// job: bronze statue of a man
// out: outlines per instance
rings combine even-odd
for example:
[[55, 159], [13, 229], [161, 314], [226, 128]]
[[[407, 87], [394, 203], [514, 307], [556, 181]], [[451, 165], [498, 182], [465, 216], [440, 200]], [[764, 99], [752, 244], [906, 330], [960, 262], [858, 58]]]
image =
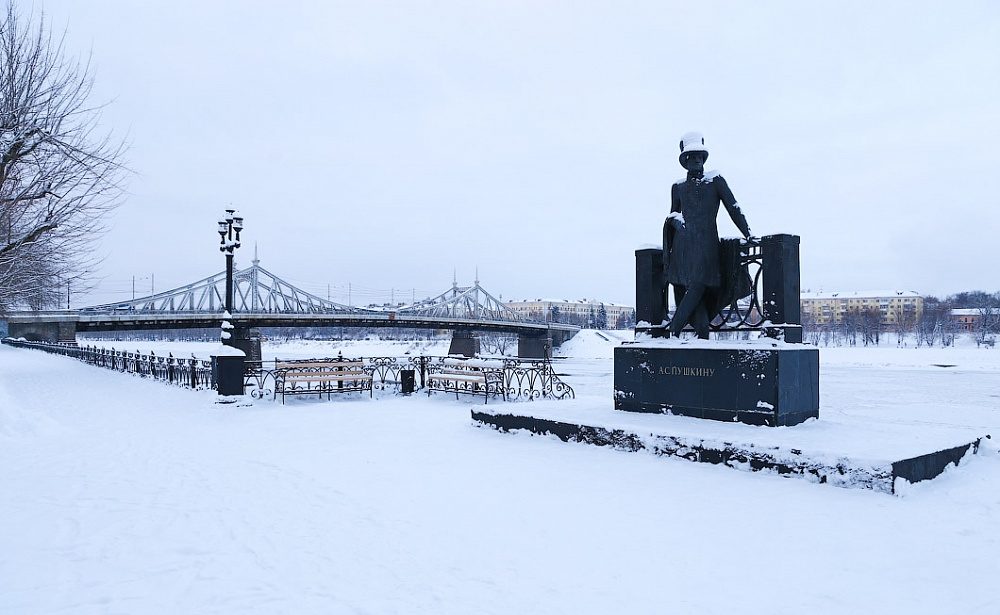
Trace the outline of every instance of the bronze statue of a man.
[[677, 337], [686, 324], [691, 323], [700, 339], [708, 339], [710, 318], [715, 314], [710, 309], [707, 295], [721, 285], [720, 248], [717, 221], [720, 202], [745, 238], [751, 237], [747, 221], [725, 179], [716, 172], [705, 173], [703, 168], [709, 154], [700, 133], [688, 133], [681, 138], [679, 162], [687, 171], [687, 177], [673, 184], [671, 195], [671, 209], [664, 223], [663, 252], [665, 278], [674, 288], [676, 308], [668, 330]]

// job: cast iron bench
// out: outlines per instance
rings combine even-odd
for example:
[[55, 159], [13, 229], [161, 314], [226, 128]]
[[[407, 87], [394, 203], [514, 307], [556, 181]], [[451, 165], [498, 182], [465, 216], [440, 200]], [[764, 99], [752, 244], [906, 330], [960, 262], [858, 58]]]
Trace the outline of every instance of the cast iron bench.
[[360, 359], [345, 359], [341, 357], [335, 359], [288, 361], [275, 360], [275, 367], [273, 371], [275, 386], [273, 399], [280, 393], [284, 404], [285, 395], [317, 394], [321, 396], [326, 393], [328, 400], [332, 393], [367, 391], [372, 395], [372, 375], [364, 370], [364, 362]]
[[485, 361], [454, 359], [445, 359], [441, 367], [433, 366], [427, 377], [426, 386], [429, 396], [432, 391], [454, 392], [458, 400], [458, 394], [483, 395], [486, 404], [490, 395], [496, 396], [505, 394], [503, 383], [503, 370], [502, 363], [494, 366], [489, 362]]

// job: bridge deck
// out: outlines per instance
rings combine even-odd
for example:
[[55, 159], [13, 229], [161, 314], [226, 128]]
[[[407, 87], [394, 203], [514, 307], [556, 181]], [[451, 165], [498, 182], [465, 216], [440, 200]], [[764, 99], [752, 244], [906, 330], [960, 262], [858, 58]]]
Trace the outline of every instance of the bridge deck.
[[[567, 324], [418, 316], [374, 312], [343, 314], [305, 314], [283, 313], [259, 314], [235, 314], [229, 319], [234, 325], [257, 328], [264, 327], [383, 327], [460, 330], [521, 333], [540, 333], [546, 331], [578, 332], [580, 327]], [[6, 318], [10, 324], [74, 323], [78, 331], [144, 330], [155, 329], [218, 328], [222, 318], [220, 313], [146, 313], [129, 311], [122, 313], [98, 313], [82, 311], [60, 311], [54, 312], [12, 313]]]

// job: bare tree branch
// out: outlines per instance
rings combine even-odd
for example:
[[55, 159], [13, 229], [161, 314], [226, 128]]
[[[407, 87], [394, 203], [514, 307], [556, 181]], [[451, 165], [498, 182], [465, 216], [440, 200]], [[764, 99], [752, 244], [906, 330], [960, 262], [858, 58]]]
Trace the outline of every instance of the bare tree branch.
[[42, 13], [36, 23], [21, 17], [12, 0], [8, 0], [0, 25], [0, 312], [19, 306], [40, 307], [60, 296], [67, 283], [82, 290], [96, 262], [91, 244], [103, 231], [108, 214], [118, 205], [124, 193], [123, 180], [129, 173], [123, 162], [125, 143], [99, 131], [100, 115], [104, 105], [88, 102], [93, 84], [89, 57], [83, 63], [65, 54], [65, 32], [54, 37]]

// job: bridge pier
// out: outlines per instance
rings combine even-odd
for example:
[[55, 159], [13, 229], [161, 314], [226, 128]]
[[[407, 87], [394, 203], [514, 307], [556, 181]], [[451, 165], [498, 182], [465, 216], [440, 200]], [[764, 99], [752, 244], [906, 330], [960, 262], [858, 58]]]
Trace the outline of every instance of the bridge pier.
[[538, 333], [520, 333], [518, 336], [518, 358], [546, 359], [551, 358], [551, 350], [553, 346], [553, 337], [549, 331], [542, 331]]
[[31, 322], [8, 322], [8, 336], [15, 338], [23, 338], [29, 341], [40, 341], [52, 343], [76, 344], [76, 337], [77, 325], [76, 318], [70, 317], [55, 317], [50, 320]]
[[451, 342], [449, 349], [448, 354], [453, 355], [462, 355], [468, 357], [477, 356], [480, 352], [480, 341], [472, 335], [471, 331], [454, 330]]

